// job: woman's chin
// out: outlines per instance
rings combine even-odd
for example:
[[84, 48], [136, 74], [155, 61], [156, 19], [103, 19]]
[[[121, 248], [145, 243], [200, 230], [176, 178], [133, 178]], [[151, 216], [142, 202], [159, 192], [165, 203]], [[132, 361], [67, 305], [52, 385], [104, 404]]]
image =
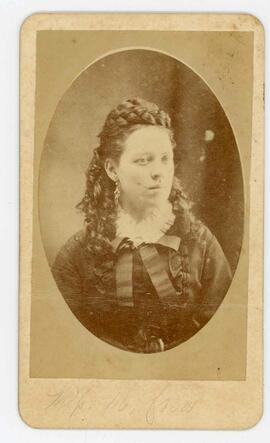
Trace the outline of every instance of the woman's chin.
[[143, 205], [145, 209], [149, 209], [160, 208], [167, 204], [168, 202], [168, 197], [163, 195], [162, 196], [158, 195], [153, 196], [149, 197], [144, 201], [144, 205]]
[[164, 192], [164, 190], [162, 190], [162, 192], [159, 190], [154, 190], [154, 192], [149, 194], [148, 193], [147, 199], [149, 202], [149, 204], [158, 205], [166, 203], [168, 200], [169, 194], [168, 192]]

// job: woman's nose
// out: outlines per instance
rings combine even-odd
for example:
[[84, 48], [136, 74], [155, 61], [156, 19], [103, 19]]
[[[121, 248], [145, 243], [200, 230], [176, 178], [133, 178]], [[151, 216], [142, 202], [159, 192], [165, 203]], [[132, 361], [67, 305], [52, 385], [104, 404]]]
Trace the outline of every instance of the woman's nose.
[[156, 163], [152, 165], [151, 173], [151, 177], [154, 179], [157, 179], [162, 173], [162, 166], [160, 162], [154, 162]]
[[151, 178], [154, 180], [158, 180], [156, 179], [160, 178], [160, 176], [161, 174], [157, 172], [153, 172], [151, 174]]
[[152, 170], [151, 174], [151, 178], [155, 180], [159, 178], [161, 174], [160, 171], [156, 170]]

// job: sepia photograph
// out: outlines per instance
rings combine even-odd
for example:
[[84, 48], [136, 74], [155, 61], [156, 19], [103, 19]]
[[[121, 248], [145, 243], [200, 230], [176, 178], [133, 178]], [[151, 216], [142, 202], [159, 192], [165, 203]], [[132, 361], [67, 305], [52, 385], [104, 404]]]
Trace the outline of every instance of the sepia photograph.
[[[158, 51], [130, 49], [103, 57], [80, 74], [60, 101], [47, 134], [41, 165], [39, 196], [40, 200], [40, 222], [46, 250], [57, 286], [74, 315], [91, 332], [101, 339], [124, 350], [141, 353], [149, 353], [165, 351], [191, 338], [211, 319], [226, 295], [240, 255], [243, 226], [243, 182], [238, 148], [229, 122], [220, 103], [208, 86], [192, 69], [174, 58]], [[81, 224], [75, 225], [75, 209], [82, 214]], [[74, 233], [64, 242], [65, 237], [74, 229]]]
[[243, 429], [258, 421], [262, 410], [262, 366], [263, 112], [263, 28], [255, 17], [242, 14], [68, 14], [34, 14], [24, 22], [21, 32], [21, 90], [20, 349], [19, 409], [24, 421], [34, 427], [63, 428], [122, 428]]

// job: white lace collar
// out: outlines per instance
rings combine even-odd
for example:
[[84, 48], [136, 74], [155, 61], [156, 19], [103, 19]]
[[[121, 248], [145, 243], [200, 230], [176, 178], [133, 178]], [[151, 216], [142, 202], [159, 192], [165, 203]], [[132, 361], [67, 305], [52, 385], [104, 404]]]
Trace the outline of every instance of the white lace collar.
[[156, 208], [143, 219], [139, 222], [136, 222], [132, 216], [120, 207], [119, 206], [116, 222], [116, 236], [130, 239], [136, 248], [138, 246], [142, 243], [155, 243], [164, 235], [173, 224], [176, 216], [173, 214], [171, 205], [168, 201], [162, 208]]

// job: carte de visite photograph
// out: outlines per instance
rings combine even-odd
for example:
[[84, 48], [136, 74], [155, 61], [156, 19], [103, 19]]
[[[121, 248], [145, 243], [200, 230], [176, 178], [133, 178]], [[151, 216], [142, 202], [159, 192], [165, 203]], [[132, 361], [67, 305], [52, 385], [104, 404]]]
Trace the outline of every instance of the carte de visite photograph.
[[[255, 423], [261, 413], [262, 328], [263, 112], [263, 28], [256, 18], [248, 15], [114, 14], [37, 14], [26, 19], [21, 31], [21, 223], [20, 335], [20, 408], [23, 419], [34, 427], [243, 428]], [[246, 401], [248, 394], [253, 393], [253, 405]], [[92, 414], [92, 401], [97, 407]], [[221, 409], [222, 395], [226, 402]]]

